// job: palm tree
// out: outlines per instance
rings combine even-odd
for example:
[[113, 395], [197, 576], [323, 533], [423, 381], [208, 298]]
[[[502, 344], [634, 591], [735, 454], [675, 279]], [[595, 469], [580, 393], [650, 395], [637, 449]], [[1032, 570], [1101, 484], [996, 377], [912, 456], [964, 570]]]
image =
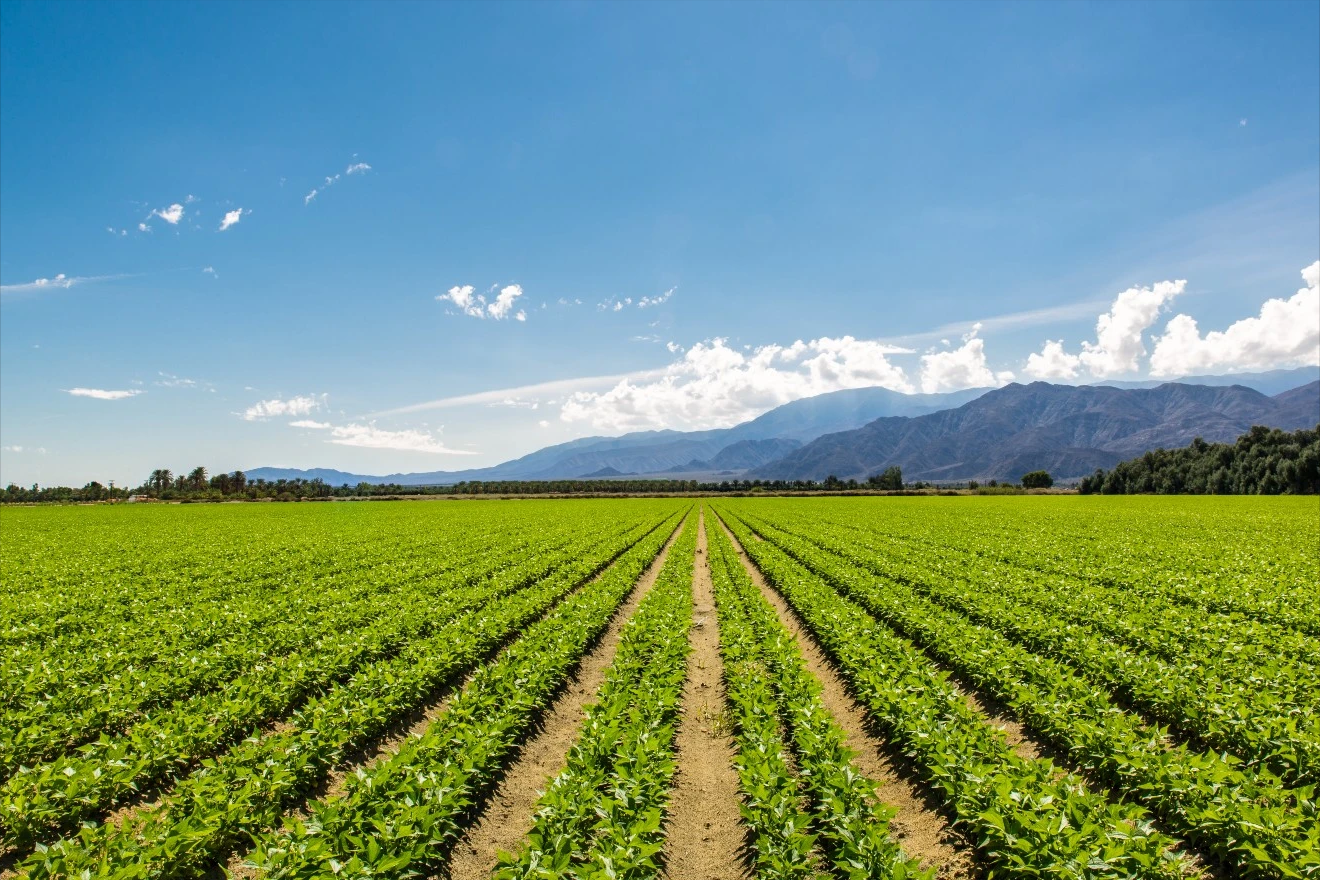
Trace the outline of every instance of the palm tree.
[[149, 482], [155, 490], [158, 495], [162, 493], [171, 486], [173, 478], [172, 472], [168, 469], [158, 469], [153, 471]]
[[206, 488], [207, 472], [204, 466], [197, 466], [189, 474], [187, 479], [191, 486], [194, 490], [201, 491]]

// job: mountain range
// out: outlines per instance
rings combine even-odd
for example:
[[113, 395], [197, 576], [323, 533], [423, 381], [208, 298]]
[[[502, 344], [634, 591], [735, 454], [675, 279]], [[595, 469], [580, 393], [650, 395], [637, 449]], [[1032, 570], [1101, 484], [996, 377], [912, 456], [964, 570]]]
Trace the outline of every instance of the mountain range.
[[772, 479], [863, 478], [890, 465], [899, 465], [908, 480], [1018, 479], [1024, 472], [1045, 468], [1059, 480], [1079, 477], [1157, 447], [1184, 446], [1198, 435], [1209, 441], [1231, 441], [1256, 423], [1292, 430], [1320, 423], [1320, 367], [1266, 373], [1200, 377], [1148, 387], [1150, 382], [1076, 386], [1037, 383], [936, 394], [903, 394], [880, 388], [848, 389], [791, 402], [732, 428], [684, 432], [668, 430], [635, 432], [616, 437], [587, 437], [555, 445], [489, 468], [373, 476], [328, 469], [255, 468], [247, 472], [250, 479], [321, 479], [333, 485], [363, 482], [432, 485], [474, 480], [538, 480], [642, 476], [710, 480], [734, 477]]

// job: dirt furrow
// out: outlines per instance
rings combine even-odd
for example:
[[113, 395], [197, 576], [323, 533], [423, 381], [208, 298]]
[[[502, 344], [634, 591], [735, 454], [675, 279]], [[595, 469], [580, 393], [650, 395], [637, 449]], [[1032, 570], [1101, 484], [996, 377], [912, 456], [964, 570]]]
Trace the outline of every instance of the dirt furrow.
[[674, 880], [701, 878], [705, 880], [746, 880], [751, 876], [746, 864], [747, 830], [741, 819], [739, 785], [733, 762], [735, 751], [727, 715], [712, 582], [708, 564], [703, 510], [700, 519], [693, 579], [694, 618], [689, 637], [691, 646], [682, 704], [682, 715], [676, 738], [678, 769], [666, 817], [665, 876]]
[[662, 550], [615, 613], [604, 635], [579, 663], [569, 684], [542, 718], [537, 730], [521, 748], [483, 809], [453, 851], [447, 876], [456, 880], [487, 880], [496, 866], [501, 851], [516, 851], [532, 828], [536, 804], [552, 779], [565, 768], [569, 751], [586, 719], [586, 710], [600, 688], [617, 652], [622, 629], [655, 583], [678, 533], [677, 528]]
[[902, 757], [871, 732], [864, 708], [851, 697], [844, 682], [820, 647], [779, 593], [768, 584], [732, 534], [721, 523], [748, 573], [798, 644], [809, 670], [823, 686], [822, 702], [846, 734], [848, 746], [855, 752], [854, 763], [866, 776], [880, 785], [880, 800], [898, 811], [891, 823], [891, 829], [907, 854], [920, 860], [924, 867], [939, 866], [939, 878], [973, 878], [982, 875], [972, 856], [971, 846], [955, 832], [913, 770], [900, 771], [904, 764]]

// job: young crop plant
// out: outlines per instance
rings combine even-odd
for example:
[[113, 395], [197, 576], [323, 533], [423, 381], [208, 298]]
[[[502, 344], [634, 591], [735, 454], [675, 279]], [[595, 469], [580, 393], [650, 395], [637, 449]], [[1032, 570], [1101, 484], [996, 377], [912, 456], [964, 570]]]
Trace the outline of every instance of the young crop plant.
[[419, 641], [391, 661], [373, 664], [296, 712], [279, 732], [247, 738], [224, 756], [207, 762], [176, 785], [161, 805], [145, 810], [124, 827], [107, 824], [85, 826], [77, 835], [37, 849], [25, 866], [33, 877], [75, 876], [128, 878], [201, 877], [213, 871], [234, 850], [261, 833], [278, 826], [286, 809], [298, 804], [349, 755], [375, 741], [401, 719], [425, 704], [463, 671], [482, 661], [525, 627], [560, 617], [600, 591], [599, 584], [616, 584], [621, 572], [639, 571], [659, 551], [676, 522], [677, 514], [646, 524], [609, 544], [597, 545], [587, 552], [564, 553], [553, 574], [538, 584], [459, 617], [427, 639]]
[[1154, 830], [1143, 808], [1110, 802], [1074, 775], [1059, 776], [1051, 762], [1020, 758], [1006, 743], [1001, 732], [991, 727], [919, 652], [769, 542], [754, 540], [749, 529], [722, 508], [718, 511], [767, 580], [781, 592], [825, 649], [838, 663], [855, 696], [885, 733], [907, 752], [956, 817], [976, 837], [981, 858], [1007, 876], [1106, 878], [1179, 878], [1186, 872], [1185, 861], [1172, 850], [1175, 841]]
[[292, 819], [276, 832], [260, 835], [249, 861], [254, 869], [271, 878], [375, 877], [428, 875], [442, 871], [471, 814], [533, 723], [568, 678], [575, 663], [607, 625], [613, 613], [670, 536], [670, 527], [657, 531], [528, 629], [493, 661], [479, 669], [453, 698], [424, 734], [405, 743], [396, 754], [371, 769], [350, 777], [345, 795], [309, 804], [306, 819]]
[[535, 823], [520, 854], [502, 854], [498, 877], [502, 880], [529, 880], [533, 878], [650, 878], [659, 875], [664, 835], [662, 820], [675, 768], [674, 743], [689, 647], [688, 632], [692, 624], [692, 580], [697, 526], [690, 520], [672, 548], [654, 587], [622, 630], [618, 651], [569, 756], [565, 770], [555, 778], [537, 806]]
[[[540, 557], [499, 556], [492, 571], [483, 566], [470, 577], [458, 577], [438, 587], [439, 594], [393, 605], [368, 627], [335, 632], [318, 639], [312, 650], [275, 657], [216, 691], [202, 694], [161, 711], [118, 738], [105, 736], [75, 753], [35, 767], [21, 769], [0, 788], [0, 831], [24, 848], [111, 808], [121, 798], [133, 798], [141, 788], [169, 774], [184, 772], [197, 761], [209, 757], [330, 687], [350, 679], [360, 668], [410, 652], [436, 635], [465, 626], [474, 612], [553, 575], [557, 569], [598, 543], [593, 536], [583, 536], [551, 555]], [[606, 543], [634, 538], [649, 526], [633, 526], [618, 535], [607, 536]]]
[[846, 746], [844, 733], [822, 703], [820, 685], [808, 670], [793, 639], [745, 571], [722, 527], [708, 523], [711, 569], [721, 613], [721, 628], [728, 627], [759, 647], [760, 655], [774, 682], [779, 716], [795, 747], [800, 782], [811, 804], [811, 814], [818, 841], [836, 876], [850, 880], [902, 880], [934, 877], [935, 870], [923, 871], [917, 861], [906, 857], [889, 833], [889, 821], [896, 812], [879, 801], [875, 783], [857, 769]]
[[1166, 743], [1163, 730], [1148, 726], [1110, 701], [1106, 693], [1056, 662], [1030, 653], [1001, 635], [868, 572], [842, 557], [820, 552], [817, 546], [761, 522], [757, 527], [766, 540], [958, 672], [1010, 706], [1016, 714], [1106, 784], [1130, 792], [1174, 829], [1238, 875], [1256, 877], [1302, 877], [1320, 866], [1320, 832], [1313, 789], [1286, 789], [1265, 771], [1246, 771], [1233, 756], [1190, 751], [1185, 745]]

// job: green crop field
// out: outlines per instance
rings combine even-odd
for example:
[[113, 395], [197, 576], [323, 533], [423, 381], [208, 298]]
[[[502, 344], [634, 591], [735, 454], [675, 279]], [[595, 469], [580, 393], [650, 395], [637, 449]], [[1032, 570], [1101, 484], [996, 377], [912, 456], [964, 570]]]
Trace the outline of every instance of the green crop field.
[[374, 503], [72, 506], [0, 509], [0, 876], [149, 878], [258, 877], [517, 878], [1320, 877], [1320, 505], [1311, 497], [688, 498]]

